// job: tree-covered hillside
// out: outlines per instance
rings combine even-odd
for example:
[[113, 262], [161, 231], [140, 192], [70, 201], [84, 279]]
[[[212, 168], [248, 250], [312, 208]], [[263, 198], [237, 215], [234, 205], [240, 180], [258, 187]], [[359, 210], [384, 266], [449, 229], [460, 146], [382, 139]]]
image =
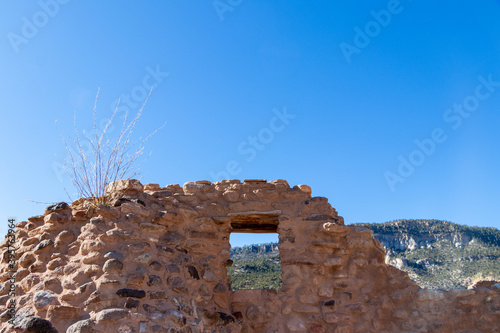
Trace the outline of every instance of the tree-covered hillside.
[[249, 289], [277, 289], [281, 288], [281, 273], [279, 253], [278, 248], [278, 244], [273, 243], [268, 244], [254, 245], [243, 247], [231, 248], [230, 257], [234, 262], [232, 266], [228, 268], [228, 273], [232, 279], [231, 284], [232, 290]]

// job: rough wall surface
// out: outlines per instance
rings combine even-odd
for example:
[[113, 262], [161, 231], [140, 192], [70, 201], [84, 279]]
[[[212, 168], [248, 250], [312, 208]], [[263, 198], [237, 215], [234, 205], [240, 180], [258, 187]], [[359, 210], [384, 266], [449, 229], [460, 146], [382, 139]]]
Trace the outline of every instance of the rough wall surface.
[[[214, 184], [204, 181], [161, 187], [153, 184], [142, 185], [134, 180], [118, 181], [112, 193], [113, 203], [110, 207], [86, 208], [85, 201], [49, 206], [44, 214], [17, 224], [16, 275], [17, 314], [11, 326], [6, 308], [10, 298], [8, 294], [11, 285], [6, 241], [1, 245], [2, 257], [0, 280], [1, 332], [67, 332], [71, 333], [110, 332], [131, 333], [156, 332], [319, 332], [463, 332], [500, 332], [500, 284], [482, 282], [473, 289], [445, 291], [420, 289], [405, 273], [384, 263], [384, 251], [369, 229], [344, 225], [343, 220], [323, 197], [312, 197], [309, 186], [301, 185], [290, 188], [287, 181], [229, 180]], [[229, 236], [231, 232], [278, 232], [283, 285], [281, 290], [244, 290], [232, 292], [226, 267], [231, 266]]]

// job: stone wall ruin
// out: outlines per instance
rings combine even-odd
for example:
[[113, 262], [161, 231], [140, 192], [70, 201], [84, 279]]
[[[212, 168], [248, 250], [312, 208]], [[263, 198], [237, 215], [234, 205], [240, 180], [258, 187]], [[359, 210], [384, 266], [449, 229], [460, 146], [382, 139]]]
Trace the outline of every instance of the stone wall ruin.
[[[368, 228], [346, 225], [325, 197], [312, 197], [310, 188], [305, 185], [290, 187], [286, 181], [246, 180], [227, 180], [216, 183], [201, 181], [163, 187], [153, 184], [143, 185], [134, 180], [122, 180], [113, 184], [112, 205], [90, 209], [82, 199], [68, 205], [63, 203], [47, 207], [44, 214], [17, 224], [16, 290], [17, 314], [11, 326], [7, 309], [11, 274], [7, 264], [8, 255], [6, 242], [1, 243], [2, 258], [0, 277], [1, 332], [66, 332], [70, 333], [109, 332], [131, 333], [160, 332], [232, 333], [237, 332], [336, 332], [340, 333], [387, 332], [500, 332], [500, 284], [492, 282], [479, 283], [474, 289], [445, 291], [420, 289], [405, 273], [384, 263], [384, 250]], [[231, 265], [229, 235], [237, 231], [278, 232], [283, 284], [280, 290], [231, 290], [227, 267]]]

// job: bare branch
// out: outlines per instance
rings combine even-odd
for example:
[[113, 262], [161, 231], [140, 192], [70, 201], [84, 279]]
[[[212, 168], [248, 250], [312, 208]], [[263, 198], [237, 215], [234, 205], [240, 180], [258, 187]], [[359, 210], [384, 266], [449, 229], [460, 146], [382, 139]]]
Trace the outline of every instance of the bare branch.
[[[133, 131], [144, 110], [146, 104], [151, 94], [151, 90], [134, 118], [127, 124], [128, 112], [126, 112], [116, 140], [110, 140], [109, 135], [110, 127], [117, 114], [120, 104], [119, 100], [111, 117], [106, 124], [103, 130], [99, 133], [97, 118], [97, 106], [100, 89], [97, 91], [92, 116], [94, 133], [89, 135], [83, 131], [83, 138], [79, 135], [76, 123], [76, 110], [74, 116], [74, 127], [75, 137], [71, 140], [75, 150], [74, 154], [67, 141], [58, 128], [57, 129], [61, 137], [69, 156], [69, 161], [62, 160], [65, 171], [69, 174], [80, 198], [90, 198], [93, 205], [109, 204], [105, 191], [108, 184], [115, 180], [134, 177], [139, 174], [138, 168], [144, 161], [136, 165], [136, 161], [143, 153], [145, 143], [155, 134], [164, 127], [166, 123], [150, 134], [144, 139], [140, 138], [134, 141], [131, 139]], [[85, 138], [85, 143], [81, 141]]]

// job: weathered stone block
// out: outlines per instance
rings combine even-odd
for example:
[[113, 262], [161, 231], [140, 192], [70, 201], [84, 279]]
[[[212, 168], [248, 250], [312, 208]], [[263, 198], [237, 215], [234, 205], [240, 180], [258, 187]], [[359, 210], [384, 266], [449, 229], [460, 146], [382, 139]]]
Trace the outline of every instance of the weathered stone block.
[[47, 310], [50, 305], [58, 304], [57, 296], [50, 292], [46, 291], [37, 291], [33, 297], [33, 303], [35, 307], [38, 311], [42, 311]]
[[44, 249], [46, 249], [53, 245], [53, 241], [49, 239], [48, 239], [41, 242], [35, 247], [33, 251], [34, 253], [38, 253], [42, 251]]
[[60, 320], [73, 319], [79, 318], [81, 313], [81, 308], [68, 306], [54, 305], [48, 306], [47, 317], [51, 322], [56, 322]]
[[126, 179], [124, 180], [118, 180], [110, 183], [106, 188], [106, 193], [121, 192], [129, 193], [130, 192], [139, 192], [143, 191], [143, 185], [137, 180], [130, 179]]
[[133, 261], [138, 263], [147, 264], [152, 261], [153, 257], [152, 256], [149, 252], [146, 252], [136, 257]]
[[73, 324], [67, 329], [66, 333], [96, 333], [95, 327], [95, 323], [93, 321], [89, 320], [82, 320]]
[[113, 309], [106, 309], [101, 311], [96, 315], [96, 319], [98, 323], [102, 322], [111, 321], [116, 321], [126, 317], [129, 315], [129, 311], [123, 309], [115, 308]]
[[148, 217], [151, 213], [141, 205], [137, 203], [127, 202], [121, 204], [120, 209], [122, 214], [133, 214], [142, 218]]
[[114, 273], [119, 273], [123, 270], [124, 266], [122, 262], [120, 260], [116, 259], [110, 259], [106, 261], [103, 267], [103, 271], [107, 273], [113, 274]]

